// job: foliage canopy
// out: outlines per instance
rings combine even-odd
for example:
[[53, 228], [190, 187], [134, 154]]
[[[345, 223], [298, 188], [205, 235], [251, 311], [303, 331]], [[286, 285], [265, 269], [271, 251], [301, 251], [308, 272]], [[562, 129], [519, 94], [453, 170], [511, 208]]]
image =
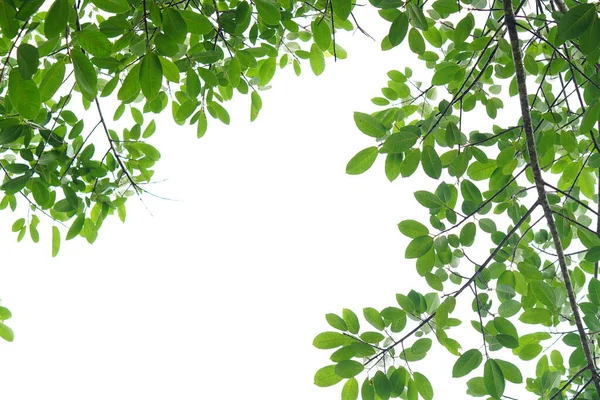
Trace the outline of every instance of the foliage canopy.
[[[347, 174], [364, 174], [380, 156], [385, 158], [385, 174], [390, 181], [414, 175], [420, 169], [438, 184], [434, 191], [416, 191], [415, 201], [429, 211], [429, 221], [404, 220], [397, 227], [410, 241], [404, 252], [433, 291], [396, 294], [397, 304], [379, 310], [369, 307], [362, 310], [365, 325], [351, 309], [325, 316], [333, 330], [316, 335], [313, 345], [320, 349], [334, 349], [330, 364], [316, 371], [316, 385], [329, 386], [345, 381], [341, 390], [343, 400], [432, 399], [435, 392], [426, 374], [412, 368], [437, 345], [457, 357], [450, 374], [456, 378], [468, 377], [466, 393], [471, 397], [507, 398], [515, 384], [544, 399], [600, 398], [600, 377], [596, 368], [597, 334], [600, 330], [600, 281], [597, 276], [600, 259], [600, 149], [598, 137], [600, 113], [600, 23], [597, 3], [511, 0], [368, 0], [390, 27], [381, 44], [382, 51], [402, 46], [412, 51], [429, 71], [428, 82], [415, 79], [410, 68], [390, 71], [388, 83], [372, 101], [380, 109], [374, 113], [356, 112], [353, 117], [359, 131], [375, 140], [373, 145], [358, 152], [346, 165]], [[177, 124], [195, 124], [198, 137], [205, 135], [210, 117], [228, 125], [230, 117], [224, 104], [237, 93], [250, 95], [250, 117], [254, 121], [263, 106], [258, 89], [267, 87], [279, 67], [291, 66], [299, 76], [304, 58], [317, 76], [324, 71], [326, 55], [344, 59], [346, 51], [336, 43], [336, 31], [358, 29], [351, 0], [158, 1], [154, 0], [0, 0], [0, 134], [2, 182], [0, 208], [17, 210], [18, 202], [28, 208], [27, 217], [17, 218], [12, 228], [20, 241], [27, 233], [37, 243], [40, 215], [52, 219], [52, 253], [57, 255], [63, 234], [67, 240], [80, 236], [93, 243], [106, 216], [116, 214], [124, 221], [127, 196], [143, 194], [161, 153], [147, 141], [157, 130], [152, 114], [170, 113]], [[456, 307], [458, 297], [471, 296], [472, 321], [466, 329]], [[104, 98], [119, 101], [111, 122], [103, 112]], [[523, 377], [519, 363], [536, 361], [535, 377]], [[464, 330], [476, 332], [481, 343], [459, 342]], [[0, 338], [13, 340], [12, 329], [0, 322]], [[504, 111], [505, 102], [515, 103], [519, 114]], [[0, 306], [0, 321], [10, 319], [10, 310]], [[122, 131], [111, 125], [130, 114]], [[468, 131], [471, 121], [490, 126]]]

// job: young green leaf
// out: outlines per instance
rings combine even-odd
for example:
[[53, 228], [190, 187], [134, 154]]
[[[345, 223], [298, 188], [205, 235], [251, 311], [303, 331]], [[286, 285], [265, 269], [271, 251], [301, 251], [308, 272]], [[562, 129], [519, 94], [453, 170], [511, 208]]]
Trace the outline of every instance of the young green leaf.
[[162, 86], [162, 77], [163, 79], [162, 65], [159, 58], [155, 53], [149, 52], [141, 60], [139, 72], [139, 79], [141, 90], [145, 97], [149, 100], [153, 100], [158, 94]]
[[343, 378], [336, 374], [335, 370], [336, 366], [334, 365], [329, 365], [318, 370], [314, 377], [314, 384], [320, 387], [327, 387], [332, 386], [340, 382]]
[[377, 147], [373, 146], [368, 148], [367, 148], [360, 151], [349, 161], [346, 167], [346, 173], [352, 175], [356, 175], [361, 174], [368, 170], [372, 166], [375, 161], [377, 157], [378, 153]]
[[359, 389], [359, 385], [356, 379], [354, 378], [350, 378], [344, 385], [342, 389], [341, 398], [343, 400], [356, 400], [358, 399]]
[[14, 109], [25, 119], [35, 119], [39, 112], [41, 107], [41, 103], [40, 94], [38, 88], [33, 80], [28, 80], [24, 79], [18, 68], [13, 68], [9, 74], [8, 81], [8, 96]]
[[488, 359], [484, 366], [484, 376], [483, 376], [485, 387], [488, 393], [495, 399], [500, 399], [504, 393], [505, 385], [505, 379], [502, 371], [500, 367], [497, 362], [493, 359]]
[[52, 257], [56, 257], [59, 251], [60, 247], [61, 238], [60, 237], [60, 232], [58, 228], [59, 227], [53, 226], [52, 229]]
[[465, 376], [477, 368], [481, 363], [483, 359], [481, 352], [477, 349], [470, 349], [462, 354], [455, 363], [452, 370], [452, 377], [456, 378]]

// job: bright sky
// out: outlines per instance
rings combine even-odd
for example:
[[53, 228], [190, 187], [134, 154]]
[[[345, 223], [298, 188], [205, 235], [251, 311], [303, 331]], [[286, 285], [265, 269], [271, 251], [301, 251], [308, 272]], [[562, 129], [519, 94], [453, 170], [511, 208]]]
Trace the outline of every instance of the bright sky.
[[[0, 297], [15, 315], [8, 323], [16, 332], [15, 343], [0, 342], [3, 400], [58, 399], [65, 400], [178, 399], [240, 398], [272, 400], [338, 399], [341, 386], [323, 390], [312, 384], [314, 372], [328, 363], [328, 353], [311, 347], [315, 334], [329, 329], [323, 314], [349, 307], [358, 312], [367, 305], [379, 309], [395, 303], [395, 293], [427, 288], [417, 276], [413, 262], [402, 259], [406, 242], [395, 226], [401, 220], [426, 216], [411, 194], [417, 188], [432, 188], [435, 181], [417, 178], [389, 183], [383, 175], [383, 158], [365, 175], [353, 177], [344, 174], [346, 162], [359, 150], [372, 144], [372, 139], [361, 134], [354, 125], [351, 112], [376, 110], [369, 101], [387, 81], [386, 71], [403, 68], [408, 57], [405, 49], [382, 53], [378, 44], [358, 34], [339, 39], [349, 53], [348, 60], [329, 64], [323, 76], [313, 77], [307, 62], [302, 77], [296, 79], [290, 69], [277, 74], [272, 90], [263, 92], [263, 111], [256, 122], [249, 124], [249, 98], [243, 97], [231, 105], [231, 127], [212, 120], [205, 138], [195, 139], [195, 128], [174, 126], [165, 114], [152, 141], [162, 153], [156, 176], [167, 179], [148, 188], [174, 202], [144, 196], [145, 207], [135, 197], [129, 200], [127, 223], [121, 224], [115, 217], [107, 221], [93, 247], [80, 238], [63, 244], [59, 257], [50, 258], [50, 224], [45, 221], [40, 245], [26, 240], [18, 245], [10, 227], [16, 216], [2, 211], [0, 219], [4, 261], [0, 267]], [[389, 25], [372, 16], [371, 6], [359, 10], [359, 22], [377, 39]], [[433, 354], [444, 354], [431, 362], [444, 365], [443, 373], [431, 380], [449, 378], [453, 358], [434, 344]], [[436, 386], [436, 392], [464, 397], [464, 385], [453, 380], [452, 387]]]

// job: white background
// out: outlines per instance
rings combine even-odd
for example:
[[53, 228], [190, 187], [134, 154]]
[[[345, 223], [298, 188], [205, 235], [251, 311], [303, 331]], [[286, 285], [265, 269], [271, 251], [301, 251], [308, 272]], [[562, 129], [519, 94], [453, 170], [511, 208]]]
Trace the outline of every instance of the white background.
[[[338, 399], [341, 386], [323, 390], [312, 384], [314, 372], [328, 363], [329, 352], [313, 349], [312, 337], [328, 328], [323, 315], [348, 307], [360, 314], [363, 307], [383, 308], [395, 304], [395, 293], [406, 293], [412, 288], [425, 289], [411, 262], [403, 259], [406, 242], [395, 226], [400, 220], [427, 216], [411, 195], [414, 190], [434, 187], [435, 181], [419, 176], [389, 184], [383, 172], [383, 158], [367, 174], [353, 178], [345, 174], [345, 164], [356, 152], [374, 142], [354, 127], [352, 111], [375, 111], [369, 100], [386, 84], [388, 69], [403, 69], [410, 57], [406, 46], [384, 54], [379, 50], [381, 37], [389, 25], [374, 15], [371, 6], [358, 10], [360, 24], [378, 39], [374, 42], [359, 33], [337, 37], [350, 54], [348, 60], [328, 64], [324, 74], [315, 79], [306, 62], [301, 78], [294, 77], [290, 69], [277, 73], [272, 90], [262, 92], [264, 106], [257, 121], [249, 123], [249, 98], [240, 96], [231, 105], [232, 124], [228, 127], [211, 120], [205, 138], [195, 139], [195, 127], [175, 127], [166, 114], [158, 122], [159, 130], [152, 139], [163, 155], [156, 175], [167, 180], [147, 188], [172, 202], [144, 196], [144, 205], [135, 197], [128, 200], [128, 220], [123, 226], [115, 217], [106, 222], [95, 245], [90, 246], [81, 238], [63, 244], [59, 257], [50, 259], [50, 224], [44, 220], [41, 244], [15, 243], [16, 235], [10, 232], [12, 221], [22, 215], [0, 214], [3, 261], [0, 267], [0, 296], [15, 316], [7, 323], [16, 331], [15, 343], [0, 342], [2, 398], [8, 400], [53, 399], [69, 400], [130, 399]], [[449, 380], [453, 357], [434, 343], [429, 367], [412, 365], [415, 370], [429, 371], [439, 398], [464, 398], [464, 382]]]

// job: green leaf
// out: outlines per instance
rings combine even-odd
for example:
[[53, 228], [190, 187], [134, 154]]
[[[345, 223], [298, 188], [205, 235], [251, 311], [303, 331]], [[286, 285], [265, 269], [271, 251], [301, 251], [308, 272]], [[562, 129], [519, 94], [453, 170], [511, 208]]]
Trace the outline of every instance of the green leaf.
[[346, 173], [352, 175], [356, 175], [361, 174], [368, 170], [372, 166], [376, 159], [378, 154], [377, 146], [373, 146], [368, 148], [367, 148], [360, 151], [349, 161], [346, 167]]
[[552, 322], [551, 321], [552, 315], [548, 310], [541, 308], [529, 308], [524, 311], [519, 318], [520, 321], [527, 324], [541, 324], [545, 326], [550, 326]]
[[178, 9], [171, 7], [167, 7], [163, 10], [162, 29], [165, 34], [173, 40], [178, 43], [183, 43], [186, 39], [188, 30], [187, 25], [184, 19], [181, 15]]
[[66, 68], [63, 62], [58, 61], [45, 71], [39, 89], [40, 98], [41, 102], [45, 102], [51, 99], [61, 86], [65, 75]]
[[500, 367], [503, 373], [505, 379], [513, 383], [519, 384], [523, 382], [523, 378], [519, 368], [513, 364], [509, 362], [502, 360], [497, 359], [495, 360]]
[[374, 386], [376, 394], [378, 395], [381, 400], [388, 400], [390, 396], [391, 392], [391, 386], [387, 375], [380, 371], [377, 371], [373, 379]]
[[419, 222], [414, 220], [406, 220], [399, 223], [398, 227], [401, 233], [410, 238], [415, 238], [427, 235], [430, 233], [427, 227]]
[[270, 82], [274, 75], [277, 67], [277, 63], [275, 58], [267, 58], [263, 63], [259, 70], [259, 75], [258, 73], [259, 81], [259, 86], [266, 86]]
[[4, 1], [0, 1], [0, 26], [2, 30], [2, 36], [11, 39], [17, 35], [19, 27], [18, 21], [16, 19], [16, 12], [12, 2]]
[[339, 347], [348, 343], [349, 338], [340, 333], [336, 332], [324, 332], [319, 334], [314, 338], [313, 342], [313, 346], [319, 349], [330, 349]]
[[336, 374], [344, 378], [353, 378], [364, 370], [364, 367], [362, 363], [352, 360], [346, 360], [339, 362], [336, 366], [335, 370]]
[[189, 32], [193, 34], [203, 35], [208, 34], [213, 31], [214, 27], [208, 18], [201, 14], [187, 9], [189, 10], [179, 10], [179, 13], [186, 23], [186, 26]]
[[39, 53], [36, 47], [26, 43], [22, 43], [17, 50], [17, 63], [22, 77], [27, 80], [32, 78], [33, 75], [37, 72], [39, 64]]
[[342, 318], [337, 315], [332, 313], [328, 313], [327, 315], [326, 313], [326, 319], [330, 326], [334, 328], [339, 330], [344, 331], [348, 330], [347, 326], [343, 318]]
[[6, 194], [10, 195], [15, 194], [22, 190], [26, 184], [29, 180], [31, 176], [30, 174], [26, 174], [16, 177], [17, 178], [12, 178], [5, 182], [0, 186], [0, 190], [3, 190]]
[[348, 309], [343, 309], [342, 316], [342, 317], [345, 322], [349, 332], [354, 334], [358, 334], [360, 327], [359, 321], [357, 316], [356, 315], [352, 310]]
[[474, 370], [479, 367], [483, 359], [481, 352], [477, 349], [470, 349], [462, 354], [455, 363], [452, 370], [452, 377], [456, 378], [465, 376]]
[[[398, 153], [405, 152], [413, 147], [420, 136], [411, 130], [402, 130], [394, 133], [388, 137], [384, 143], [383, 149], [389, 153]], [[407, 160], [410, 155], [407, 155]]]
[[580, 132], [585, 135], [588, 135], [600, 117], [600, 100], [595, 100], [590, 107], [588, 107], [583, 116], [580, 128]]
[[324, 56], [322, 51], [317, 44], [313, 43], [311, 47], [310, 53], [310, 57], [309, 59], [311, 68], [314, 74], [318, 76], [324, 71], [325, 67], [325, 61]]
[[370, 381], [368, 377], [363, 381], [363, 383], [361, 387], [361, 396], [362, 400], [375, 400], [375, 390], [371, 380]]
[[329, 26], [324, 19], [316, 19], [311, 23], [314, 40], [318, 47], [323, 51], [327, 51], [332, 43], [332, 36], [331, 30]]
[[460, 21], [456, 26], [453, 39], [455, 43], [459, 44], [464, 42], [469, 36], [475, 25], [475, 20], [471, 12]]
[[372, 137], [379, 138], [385, 136], [387, 130], [383, 124], [376, 118], [368, 114], [363, 113], [359, 112], [354, 112], [354, 120], [356, 125], [361, 132], [367, 135]]
[[396, 18], [395, 18], [390, 27], [388, 36], [391, 46], [397, 46], [402, 43], [408, 31], [409, 22], [407, 17], [405, 13], [400, 12]]
[[431, 146], [424, 146], [421, 155], [421, 162], [424, 172], [430, 177], [434, 179], [439, 179], [441, 175], [442, 169], [442, 164], [440, 159], [435, 149]]
[[77, 236], [81, 231], [84, 225], [85, 219], [85, 214], [79, 214], [75, 219], [72, 224], [68, 231], [66, 236], [66, 240], [70, 240]]
[[434, 194], [426, 191], [415, 191], [414, 195], [417, 201], [423, 206], [427, 208], [437, 208], [441, 207], [444, 203]]
[[429, 236], [421, 236], [412, 240], [406, 248], [405, 257], [410, 259], [417, 258], [421, 257], [429, 251], [433, 245], [433, 239]]
[[426, 18], [420, 6], [415, 2], [411, 1], [406, 4], [406, 7], [410, 18], [410, 22], [417, 28], [423, 31], [428, 30], [429, 26]]
[[14, 339], [14, 333], [11, 328], [2, 323], [0, 323], [0, 337], [5, 340], [11, 343]]
[[379, 330], [384, 330], [382, 329], [386, 328], [381, 315], [376, 309], [368, 307], [363, 309], [363, 315], [366, 321], [368, 322], [374, 327]]
[[505, 386], [505, 379], [502, 371], [500, 367], [497, 362], [493, 359], [488, 359], [484, 366], [484, 376], [483, 376], [485, 387], [488, 393], [495, 399], [500, 399], [504, 392]]
[[340, 382], [343, 378], [336, 374], [335, 370], [336, 366], [334, 365], [329, 365], [318, 370], [314, 377], [314, 384], [320, 387], [327, 387], [332, 386]]
[[150, 51], [143, 57], [140, 64], [139, 75], [139, 80], [142, 92], [148, 100], [152, 100], [157, 96], [161, 89], [162, 85], [163, 72], [162, 71], [162, 65], [158, 56]]
[[588, 296], [591, 302], [597, 306], [600, 306], [600, 281], [597, 279], [592, 277], [589, 282], [588, 287]]
[[422, 36], [417, 29], [411, 28], [408, 35], [409, 46], [412, 52], [419, 55], [425, 52], [425, 44], [424, 40]]
[[261, 19], [268, 25], [278, 25], [281, 19], [281, 14], [277, 3], [273, 3], [269, 1], [261, 0], [256, 0], [255, 3], [258, 14]]
[[334, 14], [341, 20], [343, 21], [347, 20], [350, 15], [352, 8], [352, 0], [332, 0], [332, 6]]
[[543, 304], [549, 307], [554, 308], [556, 307], [556, 297], [554, 292], [549, 285], [542, 281], [531, 281], [529, 285], [533, 293], [538, 300]]
[[34, 80], [24, 80], [18, 68], [13, 68], [9, 74], [8, 87], [8, 96], [14, 109], [25, 119], [34, 119], [39, 113], [41, 106], [40, 94]]
[[112, 44], [102, 32], [95, 28], [90, 27], [78, 32], [76, 37], [80, 46], [86, 51], [96, 57], [110, 57], [112, 54]]
[[434, 395], [433, 389], [431, 384], [427, 378], [422, 374], [418, 372], [414, 372], [413, 377], [417, 390], [421, 396], [425, 400], [432, 400]]
[[456, 73], [461, 69], [460, 65], [453, 63], [441, 63], [434, 74], [432, 78], [432, 85], [436, 86], [440, 86], [445, 85], [451, 82]]
[[49, 8], [44, 21], [44, 35], [49, 39], [55, 38], [61, 34], [65, 34], [68, 20], [71, 9], [67, 0], [55, 0]]
[[60, 232], [58, 228], [59, 227], [53, 226], [52, 229], [52, 257], [57, 257], [55, 256], [59, 253], [61, 239], [60, 238]]
[[75, 79], [84, 98], [92, 102], [97, 96], [97, 76], [96, 71], [93, 65], [86, 55], [81, 51], [77, 49], [71, 49], [71, 57], [73, 64]]
[[600, 246], [594, 246], [587, 251], [585, 256], [585, 260], [591, 262], [595, 262], [600, 261]]
[[583, 34], [590, 26], [597, 16], [596, 5], [591, 3], [589, 4], [581, 4], [572, 8], [562, 17], [558, 23], [558, 31], [556, 39], [558, 46], [567, 40], [574, 39]]
[[93, 4], [102, 10], [111, 13], [118, 14], [126, 12], [130, 9], [129, 5], [126, 0], [91, 0]]
[[394, 181], [400, 174], [402, 169], [402, 163], [403, 157], [401, 153], [396, 154], [392, 153], [388, 153], [386, 157], [385, 164], [385, 172], [386, 176], [390, 182]]
[[341, 393], [341, 399], [344, 400], [356, 400], [358, 399], [359, 389], [359, 385], [356, 379], [355, 378], [351, 378], [345, 383]]
[[476, 234], [476, 225], [472, 222], [468, 222], [470, 223], [465, 224], [463, 228], [461, 229], [460, 234], [460, 241], [462, 245], [467, 247], [471, 246], [474, 242]]

